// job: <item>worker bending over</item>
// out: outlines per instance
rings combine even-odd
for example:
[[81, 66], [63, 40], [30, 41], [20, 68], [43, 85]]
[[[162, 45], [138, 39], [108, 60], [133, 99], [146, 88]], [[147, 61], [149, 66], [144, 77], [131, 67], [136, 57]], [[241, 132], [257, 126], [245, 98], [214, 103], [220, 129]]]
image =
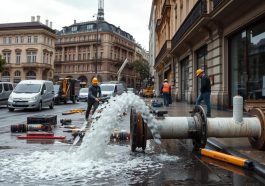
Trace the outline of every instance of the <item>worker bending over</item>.
[[92, 81], [92, 85], [89, 87], [88, 94], [87, 110], [86, 111], [85, 119], [88, 120], [90, 111], [91, 111], [92, 106], [93, 106], [93, 110], [92, 114], [94, 114], [94, 113], [97, 108], [99, 104], [99, 99], [101, 96], [101, 89], [99, 85], [98, 87], [98, 82], [97, 78], [93, 78]]

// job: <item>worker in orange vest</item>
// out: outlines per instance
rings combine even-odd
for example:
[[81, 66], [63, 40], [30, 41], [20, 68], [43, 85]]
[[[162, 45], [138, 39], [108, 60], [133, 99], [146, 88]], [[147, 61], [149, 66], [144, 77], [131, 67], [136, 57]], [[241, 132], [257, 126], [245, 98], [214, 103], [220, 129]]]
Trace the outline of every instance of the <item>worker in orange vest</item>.
[[161, 92], [163, 93], [164, 102], [164, 106], [168, 107], [170, 103], [170, 100], [171, 88], [170, 84], [169, 84], [167, 79], [164, 79], [164, 82], [161, 88]]

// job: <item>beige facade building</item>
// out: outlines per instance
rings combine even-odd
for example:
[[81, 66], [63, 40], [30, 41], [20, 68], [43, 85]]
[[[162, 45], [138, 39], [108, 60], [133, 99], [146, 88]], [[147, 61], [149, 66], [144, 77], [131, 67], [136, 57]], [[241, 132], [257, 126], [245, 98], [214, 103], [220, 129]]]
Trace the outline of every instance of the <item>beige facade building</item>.
[[8, 81], [12, 82], [16, 84], [21, 80], [30, 79], [51, 80], [53, 79], [54, 71], [55, 44], [56, 38], [55, 31], [51, 28], [52, 22], [48, 27], [48, 20], [46, 20], [46, 24], [42, 24], [40, 21], [40, 16], [37, 16], [37, 20], [35, 22], [35, 17], [31, 17], [31, 22], [10, 23], [4, 24], [0, 24], [0, 52], [2, 56], [6, 61], [5, 69], [0, 75], [0, 79], [3, 81]]
[[136, 83], [136, 75], [131, 64], [134, 60], [136, 55], [135, 52], [136, 44], [133, 38], [130, 34], [107, 22], [102, 19], [98, 19], [100, 20], [78, 23], [76, 21], [71, 25], [63, 28], [63, 30], [57, 33], [58, 38], [56, 44], [55, 69], [55, 79], [67, 77], [72, 77], [77, 79], [86, 84], [90, 84], [92, 78], [97, 75], [98, 79], [103, 82], [106, 81], [117, 80], [117, 73], [123, 62], [127, 58], [129, 62], [122, 72], [122, 76], [121, 80], [126, 82], [128, 87], [135, 87]]
[[153, 0], [152, 7], [155, 26], [152, 34], [155, 34], [155, 60], [154, 67], [156, 71], [156, 80], [157, 88], [162, 83], [164, 78], [168, 78], [173, 86], [173, 93], [175, 101], [185, 101], [190, 103], [194, 103], [199, 93], [200, 82], [195, 76], [196, 69], [203, 68], [210, 78], [212, 85], [212, 93], [211, 98], [212, 104], [218, 108], [226, 108], [232, 106], [232, 97], [236, 95], [242, 95], [244, 99], [265, 100], [265, 94], [265, 1], [255, 0], [250, 1], [244, 0]]

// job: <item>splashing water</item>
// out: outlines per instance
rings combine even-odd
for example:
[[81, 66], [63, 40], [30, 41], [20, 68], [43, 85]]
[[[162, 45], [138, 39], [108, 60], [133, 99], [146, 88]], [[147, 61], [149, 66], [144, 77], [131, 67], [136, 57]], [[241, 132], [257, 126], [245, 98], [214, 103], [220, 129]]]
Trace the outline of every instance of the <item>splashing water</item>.
[[[111, 98], [108, 103], [103, 104], [99, 109], [104, 108], [98, 120], [94, 123], [92, 123], [92, 131], [87, 134], [83, 140], [83, 142], [78, 151], [77, 159], [82, 160], [87, 159], [96, 159], [104, 157], [104, 149], [106, 148], [108, 140], [113, 128], [119, 125], [119, 119], [124, 112], [128, 112], [128, 110], [132, 105], [136, 110], [137, 112], [141, 112], [143, 119], [147, 122], [149, 127], [155, 138], [157, 143], [160, 143], [160, 136], [158, 132], [157, 133], [157, 128], [156, 121], [153, 115], [151, 115], [149, 109], [144, 102], [144, 101], [134, 94], [130, 93], [125, 93], [120, 96], [116, 98]], [[95, 113], [94, 117], [96, 118], [99, 116]]]
[[[156, 142], [160, 144], [160, 136], [157, 130], [156, 120], [153, 115], [150, 114], [148, 106], [139, 97], [132, 93], [125, 93], [120, 96], [110, 99], [108, 103], [102, 105], [97, 109], [99, 110], [103, 109], [101, 113], [96, 113], [92, 116], [99, 119], [94, 120], [90, 129], [86, 134], [81, 145], [75, 149], [72, 149], [68, 151], [46, 152], [38, 152], [19, 154], [11, 157], [5, 156], [1, 158], [0, 164], [1, 168], [0, 172], [6, 179], [0, 179], [0, 183], [8, 180], [8, 177], [18, 176], [19, 182], [28, 183], [36, 181], [45, 180], [45, 184], [54, 180], [69, 183], [94, 183], [98, 183], [97, 179], [103, 180], [110, 178], [114, 175], [123, 177], [123, 181], [131, 183], [142, 177], [134, 178], [132, 170], [136, 170], [139, 172], [144, 172], [161, 168], [161, 164], [154, 161], [152, 156], [133, 156], [127, 146], [119, 147], [111, 145], [107, 145], [113, 128], [117, 127], [120, 121], [122, 115], [126, 112], [133, 106], [137, 112], [141, 112], [143, 118], [152, 132]], [[108, 183], [112, 180], [108, 179]], [[117, 152], [117, 148], [119, 148], [118, 153]]]

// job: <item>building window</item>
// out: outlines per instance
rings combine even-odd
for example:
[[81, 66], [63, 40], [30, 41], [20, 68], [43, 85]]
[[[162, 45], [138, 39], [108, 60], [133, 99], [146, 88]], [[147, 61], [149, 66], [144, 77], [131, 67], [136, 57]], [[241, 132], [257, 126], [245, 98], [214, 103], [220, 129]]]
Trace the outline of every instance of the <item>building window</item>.
[[16, 55], [16, 64], [20, 64], [21, 57], [21, 53], [19, 52], [17, 52]]
[[73, 32], [77, 31], [77, 26], [75, 26], [71, 28], [72, 32]]
[[24, 43], [24, 37], [22, 35], [20, 38], [20, 43]]
[[28, 43], [31, 43], [31, 36], [28, 36]]
[[197, 57], [197, 67], [200, 68], [204, 69], [204, 71], [207, 71], [207, 46], [204, 46], [202, 47], [196, 51]]
[[38, 43], [38, 36], [34, 36], [34, 43]]
[[19, 43], [19, 36], [16, 36], [16, 38], [15, 43]]
[[188, 101], [188, 97], [189, 85], [189, 57], [186, 57], [186, 58], [182, 60], [180, 64], [181, 64], [181, 100], [186, 101]]
[[14, 76], [16, 77], [20, 77], [21, 76], [21, 72], [19, 71], [15, 71]]
[[11, 44], [12, 44], [12, 37], [9, 37], [8, 39], [8, 43]]
[[[259, 24], [253, 25], [233, 36], [229, 40], [229, 50], [230, 54], [229, 59], [230, 67], [230, 83], [231, 97], [237, 95], [241, 95], [245, 99], [265, 99], [265, 44], [265, 20]], [[230, 99], [230, 104], [232, 101]]]
[[[197, 60], [196, 58], [197, 64], [197, 69], [200, 68], [204, 70], [207, 75], [208, 68], [207, 70], [208, 66], [207, 68], [207, 56], [208, 54], [207, 49], [207, 45], [206, 45], [202, 47], [196, 51]], [[201, 86], [201, 82], [199, 78], [197, 78], [197, 92], [199, 95], [199, 89]]]
[[37, 52], [35, 51], [28, 51], [27, 54], [27, 62], [30, 63], [36, 63], [36, 58]]
[[11, 59], [11, 53], [9, 52], [4, 52], [3, 55], [6, 62], [6, 63], [10, 63]]
[[43, 53], [43, 63], [45, 63], [46, 59], [46, 53]]
[[87, 29], [88, 31], [93, 30], [93, 24], [89, 24], [88, 26], [87, 24]]

